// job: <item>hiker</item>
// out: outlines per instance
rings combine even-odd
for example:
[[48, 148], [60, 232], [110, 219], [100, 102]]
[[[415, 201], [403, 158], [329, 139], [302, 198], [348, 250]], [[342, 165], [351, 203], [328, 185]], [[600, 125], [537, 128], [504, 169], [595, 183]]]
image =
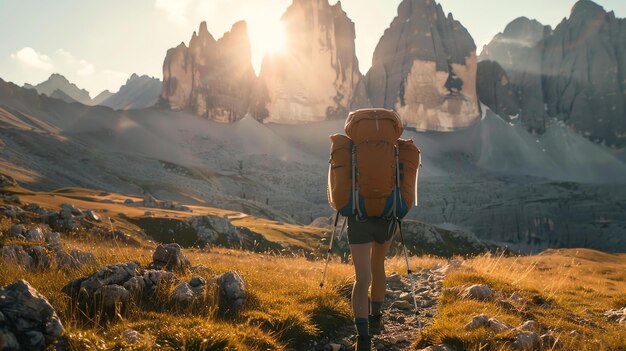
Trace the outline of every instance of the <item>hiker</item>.
[[[417, 200], [417, 173], [420, 163], [420, 151], [411, 140], [400, 139], [403, 129], [399, 115], [394, 111], [383, 109], [364, 109], [350, 113], [345, 124], [346, 135], [335, 134], [330, 137], [332, 143], [328, 179], [328, 196], [330, 204], [337, 212], [321, 285], [322, 287], [339, 215], [346, 216], [348, 240], [355, 270], [355, 281], [352, 292], [352, 305], [357, 336], [356, 351], [371, 350], [371, 337], [383, 331], [382, 307], [386, 290], [385, 259], [393, 237], [400, 227], [400, 221], [408, 212], [413, 202]], [[409, 278], [412, 282], [406, 246], [404, 247]], [[415, 309], [417, 304], [414, 297]]]

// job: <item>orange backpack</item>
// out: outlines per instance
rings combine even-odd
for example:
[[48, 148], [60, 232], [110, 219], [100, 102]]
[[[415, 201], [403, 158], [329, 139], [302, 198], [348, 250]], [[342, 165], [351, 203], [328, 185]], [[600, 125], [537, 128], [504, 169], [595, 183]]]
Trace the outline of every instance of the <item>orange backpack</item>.
[[403, 218], [408, 212], [414, 200], [417, 202], [417, 174], [420, 163], [420, 151], [411, 140], [399, 139], [403, 131], [401, 120], [396, 112], [384, 109], [364, 109], [351, 112], [344, 127], [347, 136], [338, 134], [330, 136], [331, 142], [331, 153], [328, 177], [328, 199], [331, 206], [344, 216], [355, 214], [362, 218], [372, 217], [393, 218]]

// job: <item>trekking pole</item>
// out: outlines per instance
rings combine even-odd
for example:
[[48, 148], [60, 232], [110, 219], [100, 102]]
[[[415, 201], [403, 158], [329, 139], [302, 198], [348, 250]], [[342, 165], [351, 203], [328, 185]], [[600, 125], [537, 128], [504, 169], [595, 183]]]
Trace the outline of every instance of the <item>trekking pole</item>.
[[418, 329], [421, 330], [422, 326], [421, 322], [418, 316], [418, 309], [416, 296], [414, 287], [414, 283], [411, 270], [408, 256], [407, 249], [404, 237], [402, 230], [401, 222], [398, 221], [399, 230], [405, 258], [406, 263], [407, 267], [407, 274], [410, 282], [413, 301], [416, 317], [418, 324]]
[[[324, 267], [322, 277], [320, 284], [320, 288], [323, 288], [324, 283], [326, 275], [327, 269], [329, 263], [331, 251], [333, 246], [334, 237], [336, 232], [337, 225], [339, 217], [339, 212], [337, 212], [333, 227], [332, 235], [331, 236], [329, 246], [326, 257], [326, 261]], [[343, 225], [341, 230], [343, 231]], [[345, 226], [345, 222], [344, 220], [344, 224]]]

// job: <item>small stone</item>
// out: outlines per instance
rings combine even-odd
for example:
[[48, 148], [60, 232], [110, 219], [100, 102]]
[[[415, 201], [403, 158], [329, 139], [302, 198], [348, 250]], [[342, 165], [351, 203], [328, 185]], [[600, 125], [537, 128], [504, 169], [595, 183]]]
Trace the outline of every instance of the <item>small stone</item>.
[[559, 349], [562, 347], [562, 343], [556, 338], [552, 332], [551, 332], [544, 334], [540, 337], [543, 347], [548, 349], [550, 350]]
[[101, 222], [101, 219], [99, 215], [97, 214], [92, 210], [88, 210], [84, 213], [87, 219], [97, 222]]
[[391, 308], [394, 309], [392, 308], [403, 310], [410, 310], [414, 308], [413, 304], [412, 304], [407, 301], [403, 300], [399, 300], [392, 303]]
[[473, 330], [478, 328], [487, 326], [489, 321], [489, 317], [488, 316], [484, 314], [480, 314], [473, 317], [471, 321], [467, 324], [464, 327], [465, 330]]
[[166, 270], [184, 273], [188, 271], [191, 265], [188, 259], [182, 252], [180, 245], [175, 243], [158, 245], [153, 255], [153, 262], [150, 266], [155, 269], [164, 269]]
[[61, 210], [62, 209], [66, 209], [69, 210], [72, 215], [78, 216], [82, 216], [82, 211], [75, 206], [71, 204], [67, 203], [64, 203], [60, 205]]
[[515, 292], [509, 297], [509, 300], [520, 303], [523, 303], [525, 300], [519, 293]]
[[205, 282], [204, 278], [197, 276], [193, 276], [195, 277], [192, 277], [189, 283], [190, 286], [195, 288], [201, 286], [206, 285], [206, 280]]
[[421, 349], [418, 351], [453, 351], [455, 350], [451, 348], [446, 345], [442, 344], [434, 346], [432, 346], [427, 347], [427, 348]]
[[473, 285], [467, 288], [464, 292], [463, 297], [467, 299], [475, 299], [483, 301], [489, 300], [493, 296], [493, 292], [489, 286], [485, 285], [480, 285], [476, 284], [478, 285]]
[[26, 229], [23, 225], [19, 224], [15, 224], [11, 226], [9, 230], [9, 236], [15, 237], [19, 235], [23, 235], [26, 231]]
[[133, 199], [127, 198], [126, 200], [125, 198], [124, 204], [132, 204], [134, 203]]
[[518, 328], [518, 329], [529, 332], [534, 332], [536, 333], [539, 329], [539, 327], [536, 321], [530, 320], [526, 321]]
[[230, 313], [237, 312], [242, 306], [246, 297], [246, 290], [244, 281], [241, 275], [235, 271], [231, 271], [222, 274], [214, 278], [215, 281], [218, 287], [218, 305], [220, 314], [224, 315]]
[[517, 335], [516, 340], [513, 344], [513, 347], [518, 350], [526, 350], [530, 351], [539, 349], [540, 345], [540, 338], [536, 333], [532, 332], [524, 332]]
[[329, 346], [331, 351], [340, 351], [341, 347], [341, 345], [339, 344], [333, 343], [331, 343], [327, 346]]
[[488, 324], [489, 329], [496, 333], [504, 332], [512, 329], [514, 328], [510, 325], [500, 321], [498, 319], [493, 318], [489, 319]]
[[582, 336], [582, 334], [576, 330], [573, 330], [569, 332], [568, 335], [574, 338], [577, 338]]
[[124, 340], [131, 344], [136, 344], [140, 342], [142, 338], [141, 334], [137, 331], [131, 328], [127, 329], [122, 332], [122, 336]]

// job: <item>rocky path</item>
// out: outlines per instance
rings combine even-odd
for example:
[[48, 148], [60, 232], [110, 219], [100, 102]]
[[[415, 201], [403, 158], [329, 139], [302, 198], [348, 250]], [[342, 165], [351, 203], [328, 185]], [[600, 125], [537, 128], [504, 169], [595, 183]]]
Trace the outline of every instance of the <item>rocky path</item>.
[[[387, 290], [383, 309], [385, 330], [379, 335], [374, 337], [372, 343], [373, 349], [389, 351], [412, 350], [411, 345], [419, 332], [419, 321], [423, 327], [431, 324], [437, 313], [437, 305], [442, 289], [442, 282], [447, 272], [461, 263], [452, 260], [448, 265], [441, 267], [436, 266], [429, 269], [423, 269], [413, 274], [418, 307], [418, 316], [413, 310], [413, 303], [410, 283], [408, 279], [396, 274], [390, 275], [387, 279]], [[308, 349], [314, 351], [344, 351], [353, 350], [352, 346], [355, 341], [355, 328], [350, 325], [340, 329], [334, 337], [318, 341]]]

